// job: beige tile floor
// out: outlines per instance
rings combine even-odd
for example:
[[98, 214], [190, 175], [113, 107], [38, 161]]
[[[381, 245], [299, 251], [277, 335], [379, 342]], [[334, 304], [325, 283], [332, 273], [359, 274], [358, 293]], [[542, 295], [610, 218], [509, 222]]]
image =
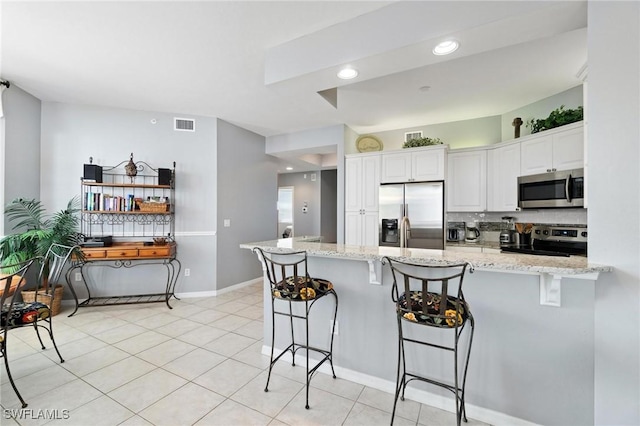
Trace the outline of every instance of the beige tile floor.
[[[161, 425], [389, 425], [393, 395], [360, 384], [318, 373], [312, 380], [309, 411], [304, 408], [304, 370], [282, 361], [275, 365], [268, 394], [264, 392], [269, 359], [261, 353], [263, 328], [261, 287], [254, 285], [215, 297], [173, 301], [171, 310], [161, 303], [81, 309], [74, 317], [66, 317], [72, 310], [67, 306], [54, 320], [55, 338], [66, 362], [61, 364], [45, 335], [46, 350], [40, 350], [34, 330], [27, 328], [13, 330], [9, 336], [8, 349], [13, 377], [29, 405], [25, 411], [19, 412], [20, 404], [8, 381], [4, 366], [0, 367], [0, 404], [3, 410], [0, 421], [4, 425]], [[395, 425], [442, 425], [455, 424], [454, 414], [412, 401], [401, 401]], [[482, 424], [470, 419], [469, 425]]]

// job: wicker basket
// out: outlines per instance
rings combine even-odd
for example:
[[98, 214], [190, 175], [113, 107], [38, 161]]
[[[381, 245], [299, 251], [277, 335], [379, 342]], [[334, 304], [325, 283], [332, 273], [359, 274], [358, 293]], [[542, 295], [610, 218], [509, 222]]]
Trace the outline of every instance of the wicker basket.
[[[50, 307], [52, 316], [56, 315], [60, 312], [64, 289], [63, 285], [56, 285], [54, 291], [53, 306], [51, 306], [51, 295], [46, 293], [42, 290], [38, 291], [37, 301], [43, 303]], [[22, 291], [21, 293], [23, 301], [28, 303], [36, 301], [35, 299], [36, 291]]]
[[167, 203], [151, 202], [143, 202], [138, 205], [140, 206], [139, 207], [141, 212], [148, 212], [157, 213], [166, 212], [169, 210], [169, 206]]

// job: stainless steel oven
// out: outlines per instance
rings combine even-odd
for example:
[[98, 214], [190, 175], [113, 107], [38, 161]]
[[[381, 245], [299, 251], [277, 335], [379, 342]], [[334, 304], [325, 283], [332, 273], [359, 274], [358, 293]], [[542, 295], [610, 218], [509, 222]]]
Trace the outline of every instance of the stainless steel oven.
[[518, 177], [518, 204], [521, 209], [550, 208], [584, 207], [584, 169], [575, 169]]

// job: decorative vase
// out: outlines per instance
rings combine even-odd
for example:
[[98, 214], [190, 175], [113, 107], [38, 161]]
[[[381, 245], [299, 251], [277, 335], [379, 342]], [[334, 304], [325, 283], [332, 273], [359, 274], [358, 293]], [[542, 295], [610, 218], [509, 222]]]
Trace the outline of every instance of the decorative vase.
[[131, 153], [129, 162], [125, 165], [125, 169], [126, 175], [130, 177], [132, 184], [137, 174], [137, 167], [133, 160], [133, 153]]

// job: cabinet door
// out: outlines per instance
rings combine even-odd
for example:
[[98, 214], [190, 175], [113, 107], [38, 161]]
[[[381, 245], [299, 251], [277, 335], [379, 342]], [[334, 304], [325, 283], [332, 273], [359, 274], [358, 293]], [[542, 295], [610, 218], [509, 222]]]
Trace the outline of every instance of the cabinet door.
[[362, 185], [362, 158], [347, 158], [345, 161], [345, 211], [357, 211], [361, 209], [361, 191], [360, 189]]
[[345, 212], [345, 245], [360, 245], [361, 238], [362, 232], [362, 219], [363, 215], [358, 211], [351, 212]]
[[564, 170], [583, 168], [584, 164], [584, 132], [583, 128], [579, 128], [571, 130], [553, 135], [553, 168], [559, 171]]
[[437, 150], [412, 153], [412, 180], [417, 181], [422, 181], [445, 180], [445, 172], [444, 149], [437, 149]]
[[551, 171], [553, 162], [553, 140], [552, 136], [541, 136], [521, 143], [521, 175], [531, 175]]
[[486, 186], [487, 150], [448, 154], [448, 172], [447, 189], [448, 211], [482, 211], [486, 210]]
[[488, 151], [487, 192], [487, 206], [489, 211], [516, 211], [518, 205], [517, 201], [518, 191], [517, 179], [520, 174], [520, 144], [513, 144]]
[[362, 231], [361, 244], [365, 246], [378, 246], [379, 235], [378, 216], [378, 212], [371, 212], [367, 211], [362, 216]]
[[380, 156], [368, 156], [362, 158], [362, 174], [360, 191], [362, 195], [361, 202], [361, 208], [367, 211], [378, 211], [379, 199], [380, 175]]
[[383, 183], [399, 183], [408, 182], [411, 178], [411, 153], [395, 153], [391, 154], [382, 154], [382, 170], [380, 182]]
[[345, 244], [349, 245], [368, 246], [378, 246], [378, 236], [379, 232], [378, 221], [378, 212], [367, 212], [363, 213], [359, 212], [345, 212]]

